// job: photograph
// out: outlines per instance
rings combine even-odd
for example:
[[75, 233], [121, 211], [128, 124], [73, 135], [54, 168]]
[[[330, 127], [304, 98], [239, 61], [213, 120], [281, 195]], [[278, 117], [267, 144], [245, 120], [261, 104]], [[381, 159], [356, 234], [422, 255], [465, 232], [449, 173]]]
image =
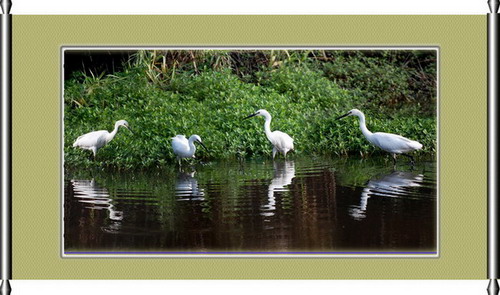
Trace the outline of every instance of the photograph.
[[251, 48], [239, 47], [201, 48], [94, 48], [64, 47], [62, 51], [61, 79], [62, 144], [61, 249], [63, 257], [104, 256], [217, 257], [221, 256], [306, 257], [439, 257], [439, 47]]

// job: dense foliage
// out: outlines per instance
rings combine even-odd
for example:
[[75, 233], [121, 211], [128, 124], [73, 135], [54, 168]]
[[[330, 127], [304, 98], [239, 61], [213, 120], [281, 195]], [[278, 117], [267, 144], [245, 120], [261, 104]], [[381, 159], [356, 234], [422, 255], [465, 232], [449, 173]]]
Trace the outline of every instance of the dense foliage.
[[433, 155], [436, 151], [436, 56], [434, 51], [201, 51], [140, 51], [133, 55], [120, 72], [98, 74], [77, 72], [65, 82], [64, 96], [65, 102], [65, 165], [69, 167], [92, 166], [89, 156], [91, 152], [73, 148], [72, 143], [80, 135], [93, 130], [112, 129], [116, 120], [126, 119], [135, 133], [122, 128], [113, 141], [98, 152], [97, 158], [101, 165], [124, 169], [162, 166], [175, 160], [169, 139], [177, 134], [199, 134], [211, 153], [198, 149], [197, 156], [208, 160], [230, 158], [270, 156], [272, 148], [263, 131], [264, 118], [258, 117], [243, 121], [244, 117], [259, 109], [267, 109], [273, 117], [271, 128], [288, 133], [295, 139], [295, 154], [314, 154], [336, 156], [356, 154], [365, 157], [381, 152], [370, 145], [360, 132], [357, 118], [350, 117], [339, 121], [334, 119], [354, 107], [366, 112], [368, 129], [395, 133], [420, 141], [424, 146], [423, 154]]

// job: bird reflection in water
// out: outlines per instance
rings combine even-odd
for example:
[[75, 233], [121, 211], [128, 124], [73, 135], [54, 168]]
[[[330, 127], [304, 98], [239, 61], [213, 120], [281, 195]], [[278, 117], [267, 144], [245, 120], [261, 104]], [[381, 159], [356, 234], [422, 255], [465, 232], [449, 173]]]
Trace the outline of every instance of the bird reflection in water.
[[105, 232], [118, 232], [121, 228], [121, 222], [123, 219], [123, 211], [115, 210], [115, 207], [112, 203], [113, 200], [110, 195], [107, 189], [98, 185], [93, 178], [92, 180], [71, 180], [75, 197], [79, 199], [79, 202], [87, 205], [85, 208], [93, 210], [107, 210], [109, 219], [113, 222], [106, 227], [102, 228]]
[[196, 171], [188, 172], [180, 171], [178, 174], [177, 180], [175, 184], [175, 195], [178, 197], [176, 201], [184, 201], [189, 200], [200, 201], [204, 200], [205, 193], [203, 189], [198, 186], [198, 181], [195, 177]]
[[361, 194], [360, 204], [352, 207], [350, 210], [351, 217], [356, 220], [361, 220], [365, 218], [368, 203], [368, 199], [372, 196], [391, 197], [403, 197], [408, 195], [408, 187], [418, 187], [422, 186], [423, 179], [423, 175], [404, 171], [394, 171], [393, 173], [375, 177], [370, 180], [369, 181]]
[[294, 161], [290, 160], [286, 160], [282, 162], [273, 162], [274, 170], [274, 176], [268, 188], [268, 197], [267, 204], [261, 206], [262, 210], [261, 215], [264, 216], [273, 216], [276, 208], [276, 201], [275, 192], [285, 192], [290, 190], [286, 187], [291, 184], [293, 179], [295, 176], [295, 165]]

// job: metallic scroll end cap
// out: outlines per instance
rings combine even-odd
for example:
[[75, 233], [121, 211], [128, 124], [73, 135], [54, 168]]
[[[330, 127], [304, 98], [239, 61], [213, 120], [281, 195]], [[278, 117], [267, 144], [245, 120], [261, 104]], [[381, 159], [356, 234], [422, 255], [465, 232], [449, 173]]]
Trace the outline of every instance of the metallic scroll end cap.
[[491, 279], [489, 282], [488, 289], [487, 287], [488, 295], [498, 295], [499, 293], [499, 287], [498, 283], [496, 279]]
[[3, 295], [10, 295], [12, 290], [10, 284], [9, 280], [3, 280], [1, 285], [0, 288], [0, 294]]
[[0, 0], [0, 5], [2, 10], [2, 14], [10, 14], [10, 12], [12, 4], [11, 0]]
[[488, 0], [488, 4], [490, 11], [490, 13], [498, 13], [499, 8], [500, 4], [500, 1], [498, 0]]

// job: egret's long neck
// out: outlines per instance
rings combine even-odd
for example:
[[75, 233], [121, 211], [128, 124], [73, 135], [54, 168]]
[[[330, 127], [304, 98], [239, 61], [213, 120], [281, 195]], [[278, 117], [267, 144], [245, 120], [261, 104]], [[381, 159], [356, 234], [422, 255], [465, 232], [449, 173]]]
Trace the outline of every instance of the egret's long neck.
[[115, 136], [118, 131], [119, 125], [115, 125], [115, 126], [114, 130], [110, 133], [108, 134], [107, 138], [107, 142], [110, 142]]
[[265, 122], [264, 127], [266, 135], [269, 140], [271, 140], [272, 135], [271, 134], [270, 124], [272, 119], [271, 115], [265, 115]]
[[188, 144], [189, 142], [189, 145], [190, 151], [194, 153], [196, 150], [196, 146], [194, 144], [195, 139], [194, 138], [190, 138]]
[[366, 138], [370, 138], [371, 137], [373, 133], [368, 130], [366, 126], [365, 119], [364, 113], [363, 115], [362, 113], [358, 115], [360, 122], [360, 128], [363, 134]]

